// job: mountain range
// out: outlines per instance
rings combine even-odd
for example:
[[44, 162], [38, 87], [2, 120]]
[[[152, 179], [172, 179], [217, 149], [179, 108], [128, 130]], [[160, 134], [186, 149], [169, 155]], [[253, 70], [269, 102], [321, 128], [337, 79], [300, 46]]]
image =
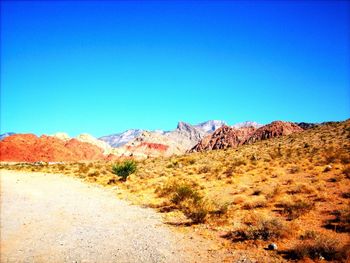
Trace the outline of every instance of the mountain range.
[[[164, 130], [148, 131], [150, 133], [159, 135], [159, 134], [168, 136], [174, 138], [174, 135], [179, 134], [188, 133], [192, 133], [192, 137], [198, 136], [193, 133], [204, 135], [203, 134], [213, 133], [217, 128], [227, 124], [223, 121], [217, 120], [211, 120], [209, 121], [203, 122], [196, 125], [191, 125], [184, 122], [179, 122], [176, 129], [172, 131], [162, 131]], [[124, 145], [131, 141], [142, 134], [146, 130], [140, 129], [130, 129], [123, 132], [109, 135], [100, 137], [99, 140], [105, 141], [107, 143], [111, 146], [116, 148]]]
[[[149, 157], [179, 155], [189, 152], [193, 152], [204, 151], [234, 147], [244, 144], [249, 144], [261, 140], [282, 136], [312, 128], [319, 124], [305, 123], [296, 123], [277, 121], [264, 125], [249, 121], [228, 126], [226, 122], [218, 120], [211, 120], [194, 125], [183, 122], [179, 122], [175, 130], [169, 131], [155, 130], [157, 131], [148, 131], [140, 129], [132, 129], [124, 132], [101, 137], [98, 139], [86, 133], [78, 135], [76, 138], [71, 138], [67, 133], [61, 132], [50, 135], [45, 135], [38, 137], [32, 134], [14, 134], [12, 133], [2, 134], [0, 138], [1, 154], [0, 161], [66, 161], [89, 160], [109, 160], [121, 157], [131, 157], [141, 159]], [[72, 149], [73, 144], [78, 150]]]

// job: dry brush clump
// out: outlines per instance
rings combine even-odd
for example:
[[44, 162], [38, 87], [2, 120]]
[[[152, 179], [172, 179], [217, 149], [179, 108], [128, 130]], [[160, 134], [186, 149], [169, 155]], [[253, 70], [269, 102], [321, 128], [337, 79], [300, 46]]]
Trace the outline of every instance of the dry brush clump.
[[168, 197], [170, 202], [175, 205], [175, 207], [181, 211], [195, 224], [200, 223], [204, 223], [209, 212], [209, 208], [208, 201], [204, 199], [202, 195], [195, 188], [197, 184], [191, 184], [183, 182], [179, 182], [174, 180], [171, 180], [165, 184], [163, 188], [157, 189], [158, 196], [163, 197]]
[[269, 216], [257, 214], [250, 215], [243, 220], [244, 226], [241, 228], [230, 232], [226, 237], [234, 241], [257, 240], [268, 240], [284, 238], [290, 235], [291, 231], [281, 219], [276, 217]]
[[293, 200], [281, 202], [276, 205], [276, 207], [281, 208], [282, 208], [281, 213], [282, 214], [286, 216], [288, 220], [294, 220], [307, 213], [312, 209], [314, 208], [315, 204], [314, 202], [306, 200], [300, 199], [296, 199], [298, 200]]
[[324, 259], [328, 261], [333, 261], [346, 262], [349, 258], [349, 246], [347, 245], [342, 246], [339, 241], [333, 237], [317, 232], [310, 232], [305, 234], [301, 237], [302, 241], [286, 252], [287, 258], [300, 260], [307, 258], [318, 260]]
[[326, 222], [324, 226], [328, 229], [334, 230], [334, 231], [342, 233], [349, 233], [350, 235], [350, 208], [346, 208], [348, 209], [341, 209], [333, 211], [331, 214], [333, 217], [332, 219], [326, 220]]

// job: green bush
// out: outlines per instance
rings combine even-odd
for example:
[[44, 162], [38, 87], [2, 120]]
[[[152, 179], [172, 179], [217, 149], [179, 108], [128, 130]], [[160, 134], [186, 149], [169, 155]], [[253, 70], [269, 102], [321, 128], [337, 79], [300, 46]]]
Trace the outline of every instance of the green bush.
[[126, 181], [127, 177], [135, 172], [136, 172], [137, 168], [136, 162], [131, 160], [128, 160], [121, 163], [114, 164], [112, 168], [113, 173], [120, 177], [122, 181]]

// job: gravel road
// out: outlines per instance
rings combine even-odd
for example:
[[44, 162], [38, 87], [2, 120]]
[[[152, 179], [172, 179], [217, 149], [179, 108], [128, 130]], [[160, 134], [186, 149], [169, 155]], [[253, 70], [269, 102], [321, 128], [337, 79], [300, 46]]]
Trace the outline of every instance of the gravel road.
[[1, 262], [119, 262], [215, 262], [215, 259], [205, 254], [205, 241], [197, 240], [173, 231], [163, 224], [159, 215], [152, 210], [131, 205], [124, 201], [118, 199], [113, 191], [98, 186], [90, 185], [76, 179], [61, 175], [7, 171], [1, 170]]

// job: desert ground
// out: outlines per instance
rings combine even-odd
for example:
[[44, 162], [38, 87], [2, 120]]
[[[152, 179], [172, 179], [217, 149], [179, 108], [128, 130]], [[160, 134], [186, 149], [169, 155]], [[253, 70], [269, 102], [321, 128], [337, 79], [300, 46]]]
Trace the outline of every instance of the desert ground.
[[173, 231], [162, 223], [160, 216], [150, 209], [138, 207], [116, 198], [113, 190], [84, 183], [76, 179], [57, 174], [34, 173], [7, 171], [1, 170], [1, 262], [216, 262], [218, 256], [215, 252], [215, 245], [202, 238]]
[[[291, 262], [350, 262], [350, 202], [350, 125], [348, 121], [327, 124], [298, 133], [227, 149], [200, 152], [168, 157], [150, 158], [136, 162], [137, 170], [124, 181], [114, 173], [112, 167], [118, 162], [122, 164], [124, 160], [114, 161], [47, 163], [29, 163], [1, 164], [2, 184], [2, 258], [16, 255], [31, 256], [37, 241], [49, 248], [52, 240], [60, 241], [62, 229], [51, 227], [67, 222], [79, 225], [88, 218], [92, 218], [81, 233], [75, 230], [62, 237], [75, 239], [83, 234], [83, 248], [86, 241], [85, 236], [90, 234], [93, 244], [87, 251], [110, 250], [109, 258], [113, 261], [115, 247], [125, 251], [132, 251], [136, 258], [126, 258], [131, 262], [139, 262], [138, 253], [144, 254], [144, 262], [170, 262], [178, 260], [179, 255], [183, 256], [182, 262]], [[16, 234], [27, 238], [19, 239], [22, 245], [9, 245], [8, 231], [16, 227], [15, 222], [26, 222], [23, 218], [32, 219], [34, 225], [43, 221], [46, 228], [54, 231], [42, 231], [50, 235], [41, 239], [20, 229]], [[128, 245], [136, 236], [141, 248], [152, 246], [144, 253]], [[119, 217], [130, 232], [114, 235], [120, 230], [115, 222]], [[48, 185], [35, 183], [37, 172], [45, 173], [39, 176]], [[29, 203], [26, 195], [38, 193], [35, 202]], [[13, 198], [6, 200], [6, 196], [17, 196], [17, 205], [8, 204]], [[59, 209], [69, 209], [60, 218]], [[98, 231], [90, 232], [101, 227], [105, 236]], [[140, 237], [133, 232], [141, 228]], [[35, 188], [31, 191], [26, 191], [27, 185]], [[22, 251], [9, 251], [23, 246]], [[40, 249], [40, 253], [47, 253], [48, 249]], [[137, 220], [129, 214], [140, 215]], [[17, 219], [14, 215], [14, 208], [18, 211]], [[149, 219], [147, 214], [153, 215], [155, 219]], [[156, 261], [151, 257], [155, 252]], [[150, 228], [158, 231], [145, 231]], [[162, 252], [167, 255], [164, 260]], [[86, 256], [90, 253], [78, 254]], [[56, 174], [52, 179], [50, 174]], [[66, 187], [57, 187], [62, 184]]]

